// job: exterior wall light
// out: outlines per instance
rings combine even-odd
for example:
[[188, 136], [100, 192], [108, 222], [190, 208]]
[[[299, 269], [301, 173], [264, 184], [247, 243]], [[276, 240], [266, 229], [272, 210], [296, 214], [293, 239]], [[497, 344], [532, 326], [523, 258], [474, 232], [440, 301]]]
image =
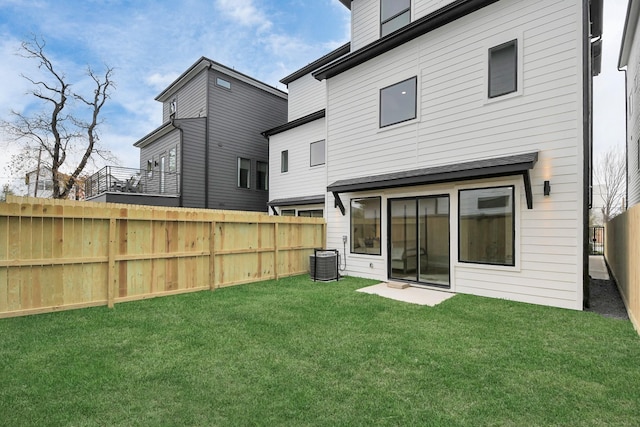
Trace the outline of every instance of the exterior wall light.
[[550, 194], [550, 182], [549, 180], [545, 180], [544, 183], [543, 192], [544, 196], [549, 196]]

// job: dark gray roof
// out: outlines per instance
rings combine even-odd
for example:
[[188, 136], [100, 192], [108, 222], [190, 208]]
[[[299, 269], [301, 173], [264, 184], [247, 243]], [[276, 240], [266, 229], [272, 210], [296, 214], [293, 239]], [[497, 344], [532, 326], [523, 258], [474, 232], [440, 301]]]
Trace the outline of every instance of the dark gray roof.
[[339, 74], [378, 56], [416, 38], [491, 4], [499, 0], [457, 0], [423, 17], [392, 33], [373, 42], [358, 50], [316, 70], [313, 75], [316, 79], [321, 80], [329, 78]]
[[262, 135], [266, 137], [280, 133], [319, 119], [325, 117], [325, 109], [324, 109], [292, 121], [268, 130], [262, 132]]
[[350, 51], [350, 43], [346, 43], [338, 48], [316, 60], [310, 63], [304, 67], [287, 76], [280, 80], [280, 82], [287, 85], [291, 82], [296, 80], [301, 77], [315, 70], [320, 67], [324, 66], [349, 53]]
[[538, 158], [538, 151], [523, 154], [465, 162], [427, 168], [348, 179], [336, 181], [327, 187], [327, 191], [338, 193], [401, 187], [473, 179], [522, 174], [533, 168]]
[[315, 196], [308, 196], [292, 198], [276, 199], [268, 202], [268, 206], [292, 206], [296, 205], [317, 204], [325, 202], [325, 195], [317, 195]]

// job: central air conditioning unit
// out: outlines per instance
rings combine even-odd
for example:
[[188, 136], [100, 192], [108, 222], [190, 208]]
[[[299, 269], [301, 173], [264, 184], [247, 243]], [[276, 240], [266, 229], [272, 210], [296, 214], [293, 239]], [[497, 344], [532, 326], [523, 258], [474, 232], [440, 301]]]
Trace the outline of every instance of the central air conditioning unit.
[[339, 255], [338, 250], [329, 250], [315, 249], [313, 255], [310, 255], [310, 276], [315, 281], [326, 281], [339, 280], [339, 268], [338, 270]]

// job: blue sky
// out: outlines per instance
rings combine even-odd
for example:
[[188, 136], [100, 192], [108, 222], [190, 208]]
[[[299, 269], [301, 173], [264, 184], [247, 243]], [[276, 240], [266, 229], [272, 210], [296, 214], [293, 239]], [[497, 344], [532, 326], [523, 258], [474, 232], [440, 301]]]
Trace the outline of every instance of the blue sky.
[[[35, 34], [46, 39], [48, 55], [74, 82], [89, 64], [99, 71], [105, 63], [115, 69], [114, 79], [117, 84], [103, 116], [105, 122], [101, 130], [101, 143], [118, 157], [122, 166], [138, 167], [138, 150], [131, 144], [161, 124], [161, 104], [153, 99], [202, 55], [284, 90], [280, 79], [347, 41], [350, 34], [350, 13], [338, 0], [96, 0], [0, 0], [0, 118], [9, 119], [9, 110], [28, 111], [34, 99], [24, 93], [31, 87], [19, 74], [34, 75], [36, 65], [16, 55], [20, 42]], [[596, 155], [611, 145], [624, 146], [624, 75], [616, 69], [627, 0], [605, 0], [604, 48], [603, 73], [594, 82], [594, 135]], [[10, 177], [7, 165], [12, 151], [10, 143], [0, 133], [0, 186]], [[22, 177], [13, 177], [17, 183]]]
[[[79, 79], [89, 63], [97, 72], [106, 64], [115, 69], [114, 79], [117, 85], [104, 111], [100, 142], [117, 156], [123, 166], [138, 167], [138, 149], [131, 146], [135, 141], [162, 124], [161, 104], [153, 99], [183, 72], [203, 55], [278, 88], [287, 90], [278, 80], [348, 41], [350, 29], [349, 12], [338, 0], [171, 0], [82, 0], [0, 0], [0, 118], [8, 119], [10, 110], [29, 111], [33, 98], [25, 94], [31, 85], [19, 75], [37, 76], [36, 64], [16, 55], [20, 42], [35, 34], [46, 39], [46, 51], [58, 68], [64, 71], [70, 81]], [[5, 182], [10, 173], [6, 166], [11, 149], [6, 150], [0, 140], [0, 183]]]

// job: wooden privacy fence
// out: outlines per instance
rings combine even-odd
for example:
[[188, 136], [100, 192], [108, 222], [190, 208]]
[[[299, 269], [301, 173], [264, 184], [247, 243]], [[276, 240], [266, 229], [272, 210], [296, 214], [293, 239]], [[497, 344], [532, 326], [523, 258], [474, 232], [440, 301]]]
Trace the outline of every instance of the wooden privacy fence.
[[0, 318], [101, 305], [112, 307], [116, 303], [166, 295], [205, 290], [299, 274], [308, 271], [308, 259], [314, 248], [325, 247], [325, 221], [321, 218], [280, 217], [257, 213], [195, 209], [154, 207], [11, 197], [7, 203], [0, 203]]
[[640, 205], [636, 205], [605, 224], [604, 254], [625, 304], [630, 318], [636, 330], [640, 333], [640, 261]]

